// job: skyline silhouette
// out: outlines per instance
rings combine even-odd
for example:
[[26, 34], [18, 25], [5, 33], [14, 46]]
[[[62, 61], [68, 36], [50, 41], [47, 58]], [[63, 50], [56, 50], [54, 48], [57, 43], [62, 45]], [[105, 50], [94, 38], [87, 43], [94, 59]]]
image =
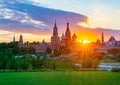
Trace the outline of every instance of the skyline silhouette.
[[[103, 18], [99, 17], [104, 21], [101, 23], [98, 21], [94, 21], [94, 18], [88, 17], [92, 15], [90, 13], [91, 10], [91, 13], [95, 13], [90, 9], [85, 9], [92, 5], [98, 5], [98, 10], [99, 6], [100, 5], [104, 2], [98, 1], [100, 0], [96, 1], [88, 0], [88, 2], [90, 2], [89, 6], [86, 2], [86, 1], [81, 1], [76, 4], [76, 5], [78, 9], [77, 10], [75, 6], [72, 7], [71, 2], [75, 3], [78, 1], [73, 1], [69, 2], [66, 0], [67, 1], [63, 1], [63, 4], [66, 4], [66, 6], [63, 10], [63, 8], [58, 8], [59, 4], [57, 7], [57, 1], [53, 1], [49, 3], [48, 2], [50, 1], [46, 0], [37, 1], [35, 0], [22, 0], [24, 1], [17, 0], [13, 1], [7, 0], [3, 0], [1, 1], [0, 2], [0, 9], [1, 7], [0, 14], [0, 32], [1, 30], [0, 37], [0, 42], [10, 42], [14, 34], [17, 38], [20, 34], [23, 34], [24, 36], [25, 41], [42, 41], [44, 37], [48, 43], [50, 40], [49, 36], [51, 36], [53, 25], [55, 20], [57, 21], [60, 37], [64, 31], [66, 22], [69, 22], [70, 24], [71, 34], [73, 34], [76, 32], [78, 35], [79, 40], [85, 39], [91, 41], [95, 41], [98, 39], [99, 39], [101, 32], [104, 32], [106, 37], [105, 38], [106, 42], [108, 40], [110, 36], [115, 36], [116, 39], [119, 40], [119, 37], [120, 31], [114, 29], [119, 29], [115, 26], [119, 26], [118, 21], [120, 19], [116, 19], [116, 17], [110, 17], [109, 13], [108, 16], [109, 17], [103, 16], [101, 17]], [[119, 10], [117, 14], [116, 12], [117, 8], [120, 6], [116, 3], [120, 1], [117, 1], [112, 4], [111, 3], [113, 2], [106, 3], [109, 1], [105, 0], [104, 3], [105, 6], [105, 4], [109, 7], [113, 6], [111, 5], [116, 5], [114, 9], [115, 13], [111, 15], [113, 15], [119, 14]], [[95, 26], [94, 23], [99, 23], [102, 24], [103, 23], [106, 25], [105, 27], [101, 25]], [[109, 19], [107, 22], [104, 22], [108, 17], [110, 18]], [[109, 24], [113, 25], [112, 24], [114, 25], [109, 27], [108, 23]], [[85, 8], [83, 5], [87, 4], [85, 5], [88, 5]], [[58, 2], [62, 3], [62, 1], [57, 0], [59, 1]], [[89, 12], [88, 14], [84, 13], [86, 12]], [[95, 19], [96, 15], [94, 15], [94, 17]], [[80, 5], [80, 6], [77, 5], [81, 4]], [[114, 18], [115, 20], [112, 19]], [[103, 8], [105, 7], [102, 5], [104, 7]]]

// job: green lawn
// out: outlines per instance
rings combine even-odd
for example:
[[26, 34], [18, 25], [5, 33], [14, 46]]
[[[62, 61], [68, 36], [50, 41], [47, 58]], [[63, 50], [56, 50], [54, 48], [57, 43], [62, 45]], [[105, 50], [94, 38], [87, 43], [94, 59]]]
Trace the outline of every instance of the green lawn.
[[88, 71], [90, 72], [23, 72], [7, 73], [0, 73], [0, 85], [120, 85], [120, 73], [108, 72], [97, 72], [91, 71], [93, 72]]

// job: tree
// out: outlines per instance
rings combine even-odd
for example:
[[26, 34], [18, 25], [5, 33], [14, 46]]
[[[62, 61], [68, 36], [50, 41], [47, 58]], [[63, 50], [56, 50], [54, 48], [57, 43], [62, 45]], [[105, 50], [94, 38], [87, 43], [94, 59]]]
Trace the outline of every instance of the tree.
[[19, 51], [20, 54], [34, 54], [36, 50], [35, 51], [35, 47], [34, 49], [31, 45], [30, 47], [21, 47]]
[[52, 50], [48, 47], [47, 46], [46, 52], [47, 54], [51, 54]]
[[[92, 47], [87, 47], [83, 49], [82, 50], [81, 54], [80, 57], [81, 55], [80, 59], [80, 63], [83, 68], [94, 68], [94, 69], [98, 68], [99, 63], [98, 56], [94, 54], [96, 54], [96, 51], [95, 53]], [[94, 57], [93, 58], [93, 56], [94, 56]], [[101, 56], [100, 55], [100, 57], [101, 57]]]
[[108, 49], [108, 53], [113, 55], [116, 56], [117, 56], [117, 55], [120, 51], [118, 48], [110, 48], [112, 49]]
[[100, 52], [96, 52], [98, 53], [94, 53], [93, 57], [94, 55], [94, 58], [100, 59], [99, 60], [103, 59], [103, 58], [105, 54], [102, 52], [103, 53]]

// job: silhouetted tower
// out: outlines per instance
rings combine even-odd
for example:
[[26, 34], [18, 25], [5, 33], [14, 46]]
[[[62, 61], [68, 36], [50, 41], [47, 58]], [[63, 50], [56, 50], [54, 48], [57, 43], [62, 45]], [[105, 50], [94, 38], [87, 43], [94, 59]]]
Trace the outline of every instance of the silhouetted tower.
[[74, 35], [72, 37], [72, 41], [75, 42], [77, 41], [77, 36], [74, 32]]
[[15, 34], [13, 37], [13, 42], [17, 42], [15, 40]]
[[53, 36], [51, 38], [51, 44], [54, 49], [58, 49], [60, 46], [60, 37], [58, 35], [58, 30], [56, 22], [56, 20], [53, 28]]
[[56, 20], [54, 25], [53, 32], [53, 36], [58, 36], [58, 29], [56, 24]]
[[23, 43], [23, 37], [21, 33], [19, 40], [19, 44], [22, 45]]
[[104, 43], [104, 33], [102, 31], [101, 42]]
[[69, 23], [67, 21], [67, 28], [65, 33], [66, 41], [66, 42], [70, 42], [71, 40], [71, 33], [69, 27]]

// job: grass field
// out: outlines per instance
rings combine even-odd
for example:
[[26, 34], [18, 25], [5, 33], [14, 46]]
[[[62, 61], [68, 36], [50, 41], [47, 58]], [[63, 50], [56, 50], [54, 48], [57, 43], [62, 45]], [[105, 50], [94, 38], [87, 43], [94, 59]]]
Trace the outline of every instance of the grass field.
[[0, 73], [0, 85], [120, 85], [120, 73], [108, 72], [103, 72], [97, 71], [99, 72], [90, 71], [92, 72], [88, 71], [90, 72], [23, 72], [7, 73]]

